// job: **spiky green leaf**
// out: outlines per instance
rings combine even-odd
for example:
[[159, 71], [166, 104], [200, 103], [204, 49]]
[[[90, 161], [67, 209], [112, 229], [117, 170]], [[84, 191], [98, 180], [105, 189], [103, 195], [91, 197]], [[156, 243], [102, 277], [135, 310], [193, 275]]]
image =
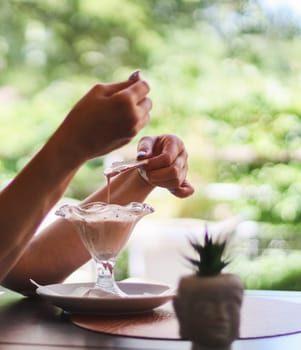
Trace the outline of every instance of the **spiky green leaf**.
[[213, 237], [209, 235], [207, 225], [205, 229], [204, 239], [204, 243], [198, 243], [200, 242], [190, 240], [191, 245], [199, 258], [195, 259], [187, 257], [186, 258], [190, 263], [198, 276], [211, 276], [219, 274], [222, 270], [228, 263], [224, 257], [227, 242], [226, 240], [218, 241], [219, 240], [213, 241]]

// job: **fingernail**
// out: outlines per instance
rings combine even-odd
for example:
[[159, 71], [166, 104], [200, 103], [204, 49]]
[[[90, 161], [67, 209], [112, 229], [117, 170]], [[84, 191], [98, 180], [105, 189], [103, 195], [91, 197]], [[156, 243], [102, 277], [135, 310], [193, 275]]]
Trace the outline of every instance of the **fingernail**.
[[143, 158], [147, 153], [144, 151], [139, 151], [137, 154], [137, 159]]
[[134, 71], [129, 77], [128, 80], [135, 81], [138, 79], [139, 79], [140, 70], [138, 70]]

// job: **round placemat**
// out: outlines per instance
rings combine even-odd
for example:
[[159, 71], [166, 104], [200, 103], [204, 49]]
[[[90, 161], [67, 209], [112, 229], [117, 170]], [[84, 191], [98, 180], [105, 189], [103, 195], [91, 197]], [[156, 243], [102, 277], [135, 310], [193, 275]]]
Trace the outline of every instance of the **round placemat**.
[[[71, 315], [71, 321], [76, 325], [86, 329], [109, 334], [144, 338], [174, 340], [180, 339], [178, 331], [178, 323], [170, 302], [164, 306], [156, 309], [148, 313], [141, 314], [123, 315], [105, 316], [86, 314], [75, 314]], [[241, 311], [240, 339], [247, 339], [268, 337], [291, 334], [301, 332], [301, 323], [300, 319], [301, 311], [301, 304], [292, 302], [245, 295]]]

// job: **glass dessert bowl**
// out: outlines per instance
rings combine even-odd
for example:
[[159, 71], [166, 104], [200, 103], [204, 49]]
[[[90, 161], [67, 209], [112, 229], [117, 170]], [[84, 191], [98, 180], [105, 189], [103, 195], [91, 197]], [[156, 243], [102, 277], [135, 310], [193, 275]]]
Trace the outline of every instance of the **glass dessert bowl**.
[[123, 296], [125, 295], [116, 284], [114, 277], [114, 265], [118, 255], [127, 242], [137, 222], [143, 217], [154, 212], [153, 208], [144, 203], [132, 202], [126, 205], [109, 204], [102, 202], [95, 202], [77, 206], [73, 205], [64, 205], [56, 211], [56, 214], [66, 219], [72, 223], [78, 232], [83, 243], [96, 264], [97, 272], [97, 276], [95, 288], [99, 288], [105, 291]]

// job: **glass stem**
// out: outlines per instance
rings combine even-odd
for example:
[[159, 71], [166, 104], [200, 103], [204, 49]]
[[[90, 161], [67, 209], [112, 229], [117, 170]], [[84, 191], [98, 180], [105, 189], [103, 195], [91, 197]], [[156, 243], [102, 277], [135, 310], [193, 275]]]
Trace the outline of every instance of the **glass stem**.
[[114, 275], [113, 270], [114, 272], [114, 268], [115, 262], [111, 260], [107, 260], [105, 261], [96, 261], [97, 277], [97, 279], [95, 287], [98, 288], [120, 295], [124, 295], [124, 293], [120, 290], [115, 281]]

